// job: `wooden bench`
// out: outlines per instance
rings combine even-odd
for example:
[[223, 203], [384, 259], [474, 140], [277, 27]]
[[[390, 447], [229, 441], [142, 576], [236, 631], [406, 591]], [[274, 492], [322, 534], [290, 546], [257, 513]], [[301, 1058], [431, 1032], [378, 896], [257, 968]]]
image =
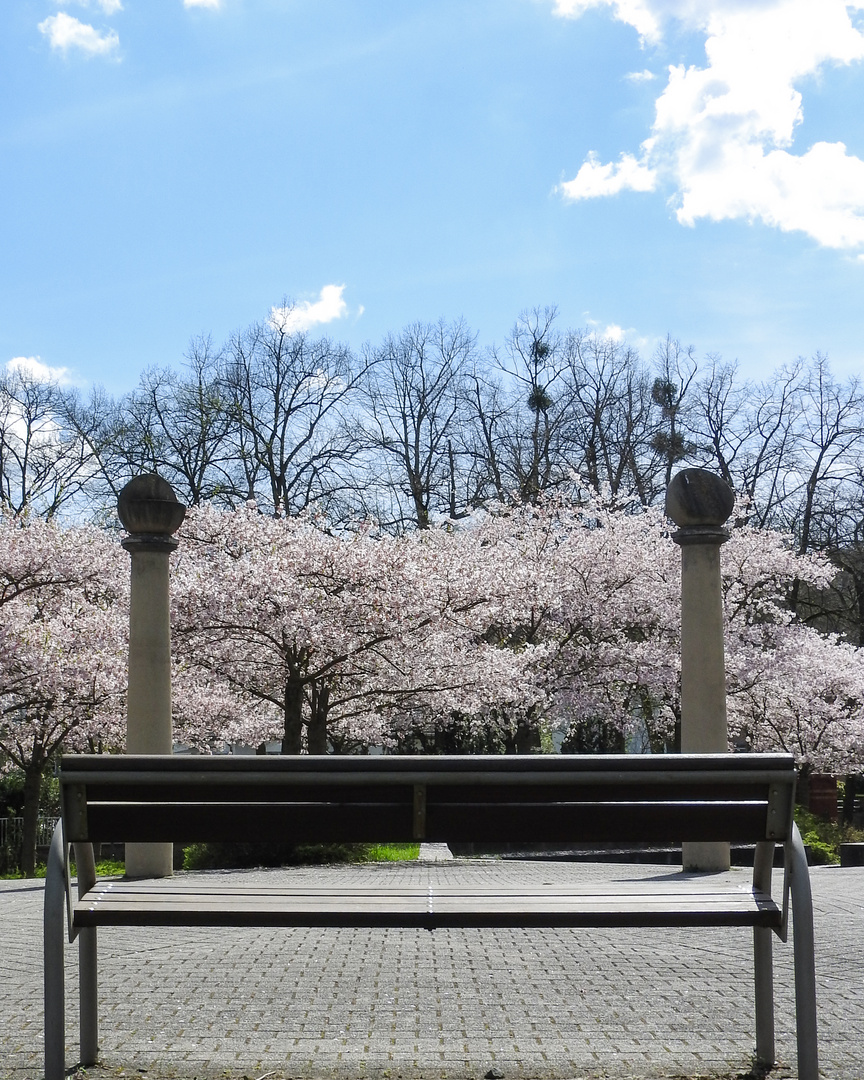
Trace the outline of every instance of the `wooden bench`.
[[[98, 926], [265, 926], [416, 927], [436, 930], [454, 927], [753, 927], [757, 1060], [774, 1063], [772, 932], [785, 941], [791, 897], [799, 1080], [818, 1080], [812, 908], [806, 856], [792, 817], [796, 773], [790, 756], [741, 754], [661, 756], [279, 757], [64, 756], [58, 770], [63, 812], [51, 846], [45, 894], [45, 1080], [63, 1080], [65, 1069], [63, 963], [65, 906], [70, 940], [79, 939], [81, 1064], [94, 1064], [98, 1054], [96, 932]], [[648, 881], [567, 890], [548, 886], [519, 891], [416, 887], [382, 888], [333, 891], [289, 885], [262, 890], [208, 885], [203, 878], [96, 881], [91, 843], [100, 841], [175, 842], [244, 840], [265, 835], [305, 842], [343, 841], [538, 842], [569, 843], [727, 841], [756, 844], [752, 887], [730, 881], [741, 874], [682, 874], [662, 890]], [[785, 847], [784, 888], [778, 903], [770, 894], [775, 843]], [[78, 879], [77, 898], [70, 891], [68, 845], [75, 844]]]

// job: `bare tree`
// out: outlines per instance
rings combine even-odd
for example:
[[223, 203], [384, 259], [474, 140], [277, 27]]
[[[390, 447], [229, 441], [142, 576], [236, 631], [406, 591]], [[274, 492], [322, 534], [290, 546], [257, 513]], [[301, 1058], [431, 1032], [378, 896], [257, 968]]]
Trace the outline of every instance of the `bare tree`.
[[237, 501], [229, 439], [232, 423], [232, 414], [220, 367], [221, 356], [206, 336], [192, 341], [182, 369], [150, 368], [143, 372], [136, 389], [116, 400], [97, 387], [86, 400], [73, 393], [64, 402], [64, 423], [89, 450], [91, 467], [87, 485], [90, 499], [106, 518], [114, 515], [118, 491], [132, 476], [145, 472], [157, 471], [174, 486], [180, 500], [192, 506], [206, 500]]
[[832, 589], [820, 594], [793, 582], [788, 601], [799, 617], [824, 629], [841, 632], [855, 642], [864, 642], [864, 560], [861, 547], [864, 464], [864, 395], [857, 379], [836, 381], [825, 358], [818, 355], [809, 364], [803, 360], [780, 368], [773, 378], [761, 383], [736, 383], [736, 368], [716, 362], [699, 385], [698, 406], [690, 416], [690, 431], [704, 453], [704, 462], [719, 471], [736, 491], [748, 499], [745, 515], [757, 526], [778, 528], [793, 534], [799, 555], [816, 549], [826, 553], [841, 571]]
[[222, 373], [222, 355], [205, 336], [192, 341], [182, 371], [152, 368], [143, 374], [137, 391], [129, 397], [126, 412], [133, 425], [133, 440], [147, 456], [149, 465], [173, 484], [181, 500], [193, 505], [209, 500], [233, 502], [237, 495], [229, 435], [232, 429], [232, 414], [230, 400]]
[[[362, 424], [374, 471], [383, 465], [386, 488], [393, 503], [384, 511], [392, 526], [428, 528], [434, 514], [455, 518], [464, 512], [472, 497], [466, 480], [465, 409], [476, 337], [461, 320], [448, 324], [441, 320], [434, 324], [415, 323], [403, 329], [399, 336], [389, 335], [379, 347], [367, 350], [369, 376], [364, 385]], [[380, 483], [370, 485], [380, 511], [382, 493]]]
[[563, 338], [554, 326], [558, 309], [549, 307], [522, 312], [502, 348], [490, 350], [488, 373], [472, 375], [470, 397], [474, 435], [471, 443], [478, 477], [483, 476], [500, 497], [534, 503], [543, 492], [555, 488], [572, 477], [573, 463], [568, 452], [568, 427], [573, 401], [572, 387], [568, 379], [568, 358], [563, 347]]
[[829, 509], [833, 500], [829, 496], [836, 493], [856, 478], [864, 452], [864, 398], [858, 378], [851, 378], [841, 385], [833, 378], [826, 358], [818, 354], [806, 373], [807, 377], [801, 388], [802, 403], [798, 439], [801, 455], [807, 466], [802, 471], [802, 496], [799, 508], [789, 523], [797, 536], [799, 554], [821, 545], [822, 538], [831, 532], [825, 528], [823, 507]]
[[235, 488], [277, 514], [298, 512], [316, 501], [332, 505], [350, 484], [344, 473], [360, 449], [356, 427], [349, 422], [352, 403], [371, 363], [368, 359], [358, 362], [346, 346], [291, 329], [291, 305], [288, 301], [267, 319], [233, 336], [225, 351], [224, 376], [231, 421], [230, 435], [235, 471]]
[[681, 357], [680, 346], [670, 340], [662, 378], [653, 378], [635, 351], [621, 341], [585, 330], [560, 333], [554, 328], [555, 308], [522, 313], [503, 350], [492, 353], [493, 371], [474, 372], [470, 383], [477, 473], [498, 497], [533, 502], [541, 492], [577, 482], [619, 498], [637, 496], [644, 505], [653, 502], [663, 489], [670, 456], [678, 460], [685, 442], [678, 433], [682, 400], [690, 385], [694, 371], [673, 366]]
[[643, 505], [651, 502], [656, 489], [654, 455], [650, 451], [653, 417], [650, 376], [635, 351], [618, 340], [586, 331], [575, 331], [566, 336], [565, 349], [568, 360], [567, 378], [571, 389], [571, 413], [567, 427], [569, 459], [583, 481], [596, 491], [605, 490], [614, 498], [636, 494]]
[[654, 361], [657, 374], [652, 385], [651, 396], [659, 414], [650, 444], [662, 464], [662, 491], [668, 488], [675, 466], [694, 453], [696, 446], [687, 439], [688, 392], [695, 378], [698, 366], [695, 360], [693, 347], [684, 348], [679, 341], [668, 335], [665, 341], [657, 350]]
[[92, 466], [92, 453], [86, 441], [66, 423], [66, 394], [56, 381], [42, 378], [24, 369], [7, 367], [0, 377], [0, 507], [13, 514], [33, 513], [48, 520], [75, 505], [89, 477]]
[[504, 392], [500, 378], [489, 372], [484, 363], [475, 363], [465, 376], [465, 391], [467, 418], [466, 439], [467, 474], [470, 478], [471, 504], [477, 506], [487, 501], [506, 502], [513, 493], [505, 484], [508, 457], [506, 435], [508, 414], [511, 407], [509, 396]]
[[797, 472], [800, 449], [797, 434], [801, 416], [801, 364], [782, 367], [770, 381], [759, 383], [735, 383], [736, 370], [712, 358], [713, 366], [704, 380], [696, 397], [699, 407], [695, 437], [708, 449], [707, 464], [716, 468], [738, 494], [748, 499], [748, 518], [763, 528], [780, 521], [781, 507], [793, 497], [789, 478]]

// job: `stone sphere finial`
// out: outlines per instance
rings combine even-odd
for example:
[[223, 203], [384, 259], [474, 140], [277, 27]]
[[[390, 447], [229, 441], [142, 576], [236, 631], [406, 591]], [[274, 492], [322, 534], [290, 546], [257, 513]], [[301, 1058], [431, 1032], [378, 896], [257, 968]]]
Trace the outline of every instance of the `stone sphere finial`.
[[138, 475], [123, 487], [118, 496], [117, 512], [121, 522], [128, 533], [156, 536], [170, 536], [179, 528], [185, 517], [186, 507], [178, 501], [171, 485], [155, 473]]
[[734, 506], [734, 492], [722, 478], [707, 470], [690, 467], [679, 472], [672, 478], [666, 493], [665, 513], [679, 528], [702, 527], [721, 527], [732, 513]]

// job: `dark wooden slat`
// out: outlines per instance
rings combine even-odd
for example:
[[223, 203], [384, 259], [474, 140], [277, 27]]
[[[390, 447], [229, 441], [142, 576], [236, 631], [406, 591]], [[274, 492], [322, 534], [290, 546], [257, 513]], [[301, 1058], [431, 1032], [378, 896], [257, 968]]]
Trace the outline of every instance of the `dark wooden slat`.
[[[385, 784], [372, 782], [345, 784], [324, 780], [313, 785], [294, 782], [291, 778], [277, 776], [269, 784], [228, 782], [217, 773], [207, 784], [190, 785], [183, 782], [151, 782], [131, 784], [113, 775], [87, 784], [87, 799], [90, 806], [100, 802], [233, 802], [264, 803], [314, 800], [324, 802], [413, 802], [413, 783]], [[742, 780], [706, 784], [704, 780], [688, 778], [662, 788], [640, 776], [616, 786], [608, 784], [509, 784], [501, 780], [477, 787], [455, 784], [448, 780], [427, 784], [427, 799], [443, 803], [479, 804], [495, 802], [553, 804], [560, 802], [651, 801], [661, 797], [667, 801], [768, 801], [769, 784], [760, 778], [748, 783]]]
[[468, 841], [561, 842], [680, 842], [686, 840], [707, 840], [752, 841], [765, 839], [766, 809], [765, 804], [717, 803], [631, 803], [604, 802], [589, 804], [559, 804], [552, 808], [546, 806], [498, 804], [487, 808], [457, 804], [446, 806], [427, 804], [427, 839], [434, 842]]
[[169, 777], [167, 781], [128, 782], [121, 777], [110, 775], [103, 779], [91, 781], [86, 786], [88, 804], [132, 802], [142, 804], [151, 802], [212, 803], [256, 803], [266, 805], [279, 802], [305, 802], [309, 801], [338, 803], [371, 802], [413, 804], [413, 787], [412, 783], [384, 784], [370, 782], [346, 784], [327, 779], [315, 784], [296, 783], [291, 777], [276, 776], [268, 783], [250, 782], [246, 773], [234, 779], [217, 773], [205, 783], [191, 784]]
[[412, 836], [412, 808], [404, 804], [267, 804], [231, 804], [181, 803], [142, 805], [132, 803], [97, 804], [88, 808], [88, 836], [119, 841], [161, 842], [178, 841], [247, 841], [251, 838], [272, 839], [288, 842], [341, 842], [410, 840]]
[[585, 802], [698, 801], [758, 801], [767, 802], [770, 784], [764, 779], [712, 782], [707, 785], [704, 778], [687, 778], [665, 785], [655, 784], [640, 774], [615, 785], [607, 783], [553, 784], [529, 784], [511, 785], [504, 781], [476, 787], [445, 782], [428, 785], [428, 801], [460, 804], [505, 802], [514, 804], [527, 803]]
[[[628, 803], [554, 804], [466, 803], [441, 804], [426, 802], [426, 839], [439, 842], [471, 841], [578, 842], [715, 840], [754, 841], [766, 839], [766, 805], [762, 803]], [[99, 804], [88, 806], [88, 836], [127, 841], [194, 841], [241, 840], [264, 835], [294, 842], [341, 841], [410, 841], [414, 836], [411, 807], [404, 803], [272, 803], [267, 805], [231, 803]], [[89, 838], [70, 833], [69, 840], [77, 841]]]
[[296, 927], [436, 929], [455, 928], [493, 929], [502, 928], [533, 929], [538, 928], [689, 927], [722, 926], [779, 928], [781, 917], [759, 912], [743, 916], [737, 913], [709, 914], [692, 911], [681, 913], [656, 912], [649, 915], [639, 912], [596, 913], [592, 912], [480, 911], [457, 913], [394, 912], [378, 909], [361, 914], [341, 910], [294, 913], [262, 911], [254, 913], [221, 910], [213, 916], [199, 909], [178, 912], [155, 910], [147, 906], [142, 911], [122, 913], [109, 919], [102, 913], [76, 915], [75, 925], [82, 928], [92, 926], [215, 927]]

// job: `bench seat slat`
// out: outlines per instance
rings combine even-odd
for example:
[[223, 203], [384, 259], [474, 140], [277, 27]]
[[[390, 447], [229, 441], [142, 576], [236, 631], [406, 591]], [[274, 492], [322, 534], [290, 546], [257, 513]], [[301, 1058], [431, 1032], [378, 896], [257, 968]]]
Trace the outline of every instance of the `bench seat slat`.
[[611, 927], [616, 926], [779, 926], [781, 914], [769, 896], [744, 886], [700, 882], [684, 876], [674, 883], [617, 889], [613, 892], [584, 886], [498, 889], [437, 886], [346, 888], [289, 887], [249, 890], [231, 886], [190, 887], [174, 882], [101, 882], [72, 908], [75, 926], [126, 925], [217, 926], [243, 925], [264, 926], [436, 927], [535, 926]]

